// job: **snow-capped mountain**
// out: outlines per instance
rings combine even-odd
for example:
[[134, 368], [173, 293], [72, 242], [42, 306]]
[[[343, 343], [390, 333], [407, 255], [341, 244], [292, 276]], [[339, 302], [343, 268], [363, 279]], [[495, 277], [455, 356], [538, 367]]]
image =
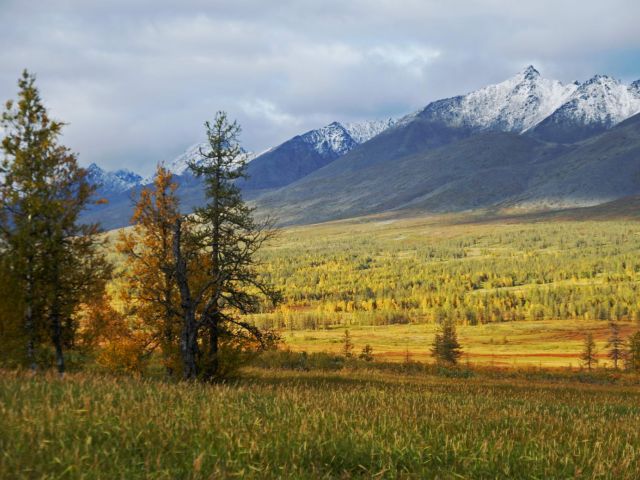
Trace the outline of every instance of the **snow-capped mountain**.
[[[608, 129], [640, 111], [640, 79], [627, 86], [610, 76], [598, 75], [583, 83], [564, 84], [560, 81], [544, 78], [535, 67], [529, 66], [522, 71], [502, 82], [484, 87], [467, 94], [432, 102], [422, 110], [396, 120], [391, 118], [357, 123], [334, 122], [296, 136], [273, 148], [257, 153], [243, 151], [244, 161], [252, 163], [248, 173], [254, 178], [245, 183], [247, 187], [262, 189], [285, 185], [331, 162], [392, 127], [401, 128], [415, 121], [432, 121], [453, 129], [462, 128], [471, 132], [487, 130], [520, 133], [530, 132], [538, 138], [559, 143], [573, 143]], [[152, 183], [153, 175], [143, 178], [129, 171], [106, 172], [94, 164], [89, 167], [91, 181], [101, 184], [103, 191], [121, 192], [137, 186]], [[175, 175], [182, 176], [188, 173], [188, 163], [202, 159], [201, 151], [207, 148], [207, 144], [197, 143], [164, 166]], [[431, 132], [426, 136], [431, 137], [437, 133]], [[443, 142], [433, 141], [434, 146]]]
[[[275, 167], [285, 159], [294, 156], [302, 160], [308, 155], [307, 149], [314, 152], [321, 158], [311, 161], [311, 166], [333, 160], [347, 153], [360, 144], [372, 138], [395, 124], [395, 120], [390, 119], [353, 123], [345, 123], [333, 122], [325, 126], [304, 133], [290, 139], [278, 146], [257, 153], [243, 151], [243, 159], [248, 163], [260, 158], [257, 169], [261, 171], [261, 176], [273, 174], [282, 174], [277, 171], [284, 169], [291, 169], [291, 165]], [[202, 158], [201, 151], [206, 151], [207, 146], [204, 142], [193, 145], [173, 160], [165, 164], [165, 167], [175, 175], [181, 176], [188, 172], [188, 164], [195, 160], [197, 164]], [[263, 172], [262, 163], [270, 165], [272, 172]], [[142, 184], [152, 183], [153, 175], [142, 180]], [[250, 176], [256, 168], [250, 167], [249, 172]], [[301, 167], [301, 171], [306, 171], [305, 167]]]
[[[637, 158], [634, 136], [640, 120], [640, 79], [627, 85], [609, 76], [597, 75], [583, 83], [565, 83], [545, 78], [531, 65], [505, 81], [484, 87], [467, 94], [432, 102], [422, 109], [400, 118], [358, 123], [335, 122], [293, 137], [277, 146], [258, 154], [244, 152], [243, 156], [248, 162], [248, 178], [237, 181], [245, 197], [281, 215], [287, 212], [291, 221], [303, 219], [318, 221], [371, 212], [399, 206], [410, 199], [411, 205], [426, 205], [439, 211], [460, 207], [473, 208], [523, 193], [522, 189], [532, 181], [536, 186], [547, 181], [548, 172], [556, 171], [567, 154], [576, 150], [582, 159], [589, 155], [591, 142], [599, 142], [598, 158], [609, 168], [610, 150], [614, 144], [617, 152], [631, 141], [628, 158]], [[101, 192], [113, 192], [113, 204], [96, 210], [94, 219], [105, 222], [104, 209], [111, 209], [111, 226], [124, 225], [130, 216], [130, 202], [121, 201], [127, 189], [151, 182], [152, 177], [143, 179], [129, 171], [107, 172], [92, 164], [89, 171], [92, 180], [103, 185]], [[201, 158], [200, 149], [206, 150], [206, 145], [197, 144], [164, 165], [178, 177], [182, 204], [188, 209], [204, 202], [202, 182], [188, 175], [188, 164]], [[613, 183], [596, 199], [581, 190], [582, 179], [573, 180], [574, 190], [584, 197], [580, 201], [599, 201], [617, 190]], [[526, 194], [537, 200], [557, 194], [558, 187]], [[459, 185], [447, 194], [439, 193], [445, 181]], [[498, 168], [490, 174], [486, 168]], [[477, 189], [478, 181], [486, 188]]]
[[635, 82], [628, 86], [613, 78], [603, 75], [597, 75], [580, 85], [567, 101], [550, 115], [539, 123], [532, 131], [534, 135], [543, 140], [561, 143], [574, 143], [585, 139], [609, 129], [640, 111], [640, 81]]
[[490, 130], [522, 133], [530, 131], [542, 139], [563, 143], [575, 142], [612, 127], [640, 111], [640, 79], [628, 86], [613, 78], [605, 75], [597, 75], [583, 83], [564, 84], [558, 81], [544, 78], [532, 65], [503, 82], [485, 87], [464, 95], [436, 101], [428, 105], [416, 118], [438, 121], [450, 127], [462, 127], [477, 130]]
[[389, 128], [393, 127], [398, 121], [392, 118], [386, 118], [388, 119], [349, 123], [344, 123], [343, 125], [351, 137], [356, 143], [360, 144], [365, 142], [376, 136]]
[[608, 128], [622, 121], [640, 111], [640, 83], [637, 81], [628, 86], [613, 78], [605, 75], [596, 75], [579, 86], [572, 94], [563, 105], [553, 112], [552, 116], [585, 124], [600, 124]]
[[342, 157], [361, 144], [374, 137], [394, 124], [392, 119], [387, 120], [345, 124], [334, 122], [320, 128], [312, 130], [296, 136], [258, 156], [250, 163], [247, 172], [250, 178], [240, 183], [246, 192], [283, 187]]
[[350, 123], [333, 122], [320, 128], [305, 133], [299, 136], [304, 142], [310, 144], [319, 153], [323, 155], [332, 155], [342, 156], [358, 145], [367, 141], [394, 125], [396, 121], [390, 117], [389, 119]]
[[300, 140], [311, 147], [319, 154], [323, 156], [339, 156], [343, 155], [358, 145], [343, 125], [337, 122], [334, 122], [330, 124], [307, 132], [299, 136]]
[[112, 172], [106, 171], [94, 163], [87, 168], [88, 174], [88, 178], [91, 183], [99, 186], [99, 190], [103, 193], [121, 193], [139, 185], [142, 180], [141, 176], [129, 170], [123, 169]]
[[565, 85], [558, 81], [543, 78], [533, 66], [529, 66], [521, 72], [503, 82], [485, 87], [465, 95], [437, 101], [428, 105], [419, 116], [441, 121], [450, 126], [516, 132], [520, 133], [529, 129], [551, 114], [571, 97], [578, 87], [574, 84]]
[[[189, 173], [189, 164], [195, 161], [196, 164], [200, 164], [203, 159], [201, 152], [206, 152], [208, 147], [207, 143], [198, 143], [191, 146], [183, 153], [169, 162], [164, 164], [164, 167], [174, 175], [181, 176]], [[248, 163], [260, 155], [267, 152], [268, 150], [258, 153], [248, 152], [243, 149], [241, 155], [244, 161]], [[141, 182], [144, 185], [152, 183], [155, 173], [143, 178]]]

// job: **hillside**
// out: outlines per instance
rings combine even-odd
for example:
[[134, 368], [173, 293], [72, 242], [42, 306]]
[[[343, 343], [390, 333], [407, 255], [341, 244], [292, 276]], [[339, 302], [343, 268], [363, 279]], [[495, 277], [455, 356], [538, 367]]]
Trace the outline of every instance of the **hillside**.
[[[274, 216], [283, 224], [319, 222], [388, 211], [407, 210], [424, 213], [451, 212], [492, 208], [550, 209], [595, 205], [640, 193], [639, 130], [640, 92], [639, 81], [628, 85], [606, 75], [596, 75], [587, 81], [567, 84], [543, 77], [532, 65], [502, 82], [483, 87], [466, 94], [435, 101], [397, 121], [392, 119], [351, 124], [337, 122], [300, 134], [260, 154], [246, 154], [249, 178], [238, 183], [246, 199], [254, 201], [260, 212]], [[132, 209], [130, 197], [149, 180], [127, 171], [107, 172], [94, 165], [91, 169], [93, 182], [101, 183], [100, 194], [110, 203], [92, 208], [84, 217], [85, 221], [100, 220], [107, 229], [127, 225]], [[184, 212], [202, 204], [204, 197], [201, 183], [187, 172], [187, 163], [200, 161], [200, 145], [195, 145], [167, 165], [175, 173]]]
[[611, 201], [640, 193], [640, 114], [632, 117], [596, 137], [586, 140], [555, 160], [548, 169], [537, 171], [529, 186], [523, 194], [511, 199], [510, 203], [524, 205], [531, 204], [557, 208], [557, 207], [577, 205], [594, 205]]
[[260, 197], [257, 204], [279, 218], [282, 223], [310, 223], [399, 209], [427, 212], [453, 212], [477, 209], [513, 207], [528, 208], [559, 208], [594, 205], [640, 193], [640, 115], [636, 115], [595, 137], [574, 145], [562, 145], [540, 141], [532, 136], [498, 132], [482, 132], [469, 135], [469, 131], [444, 127], [440, 131], [453, 132], [448, 136], [428, 138], [455, 138], [451, 142], [432, 149], [425, 140], [418, 140], [412, 143], [418, 152], [387, 161], [365, 153], [369, 150], [379, 152], [401, 143], [397, 139], [419, 129], [420, 122], [388, 132], [326, 167], [282, 189]]

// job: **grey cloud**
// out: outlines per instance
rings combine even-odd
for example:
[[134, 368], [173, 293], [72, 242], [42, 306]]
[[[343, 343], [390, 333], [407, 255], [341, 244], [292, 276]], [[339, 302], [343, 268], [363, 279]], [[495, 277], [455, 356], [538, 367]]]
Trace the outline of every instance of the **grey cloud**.
[[302, 131], [336, 120], [348, 121], [406, 114], [437, 98], [458, 94], [504, 78], [532, 62], [546, 75], [568, 81], [583, 79], [599, 71], [629, 80], [640, 77], [640, 65], [632, 69], [624, 59], [637, 59], [640, 52], [636, 21], [640, 16], [640, 4], [636, 0], [515, 2], [510, 0], [427, 1], [423, 0], [280, 1], [248, 0], [222, 1], [115, 0], [96, 3], [82, 0], [0, 1], [0, 100], [14, 97], [17, 75], [24, 66], [37, 73], [41, 90], [54, 115], [70, 123], [65, 132], [65, 142], [78, 152], [84, 164], [96, 161], [110, 168], [130, 167], [147, 174], [158, 160], [167, 160], [202, 137], [202, 122], [219, 109], [225, 109], [243, 125], [245, 147], [259, 151]]

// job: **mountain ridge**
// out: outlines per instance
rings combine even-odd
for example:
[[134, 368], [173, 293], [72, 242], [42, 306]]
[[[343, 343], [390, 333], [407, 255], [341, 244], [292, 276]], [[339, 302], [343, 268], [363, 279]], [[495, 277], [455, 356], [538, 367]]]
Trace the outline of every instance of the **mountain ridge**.
[[[559, 185], [547, 181], [552, 172], [569, 178], [560, 167], [566, 162], [578, 165], [578, 159], [570, 153], [575, 150], [594, 164], [606, 164], [607, 158], [594, 158], [589, 149], [598, 147], [600, 157], [607, 157], [607, 151], [619, 151], [608, 137], [600, 138], [640, 112], [640, 79], [627, 85], [607, 75], [595, 75], [586, 81], [567, 84], [544, 78], [535, 67], [529, 66], [504, 81], [465, 94], [431, 102], [423, 108], [400, 118], [352, 124], [336, 122], [305, 132], [259, 154], [244, 152], [249, 179], [237, 182], [246, 197], [262, 209], [283, 217], [283, 223], [322, 221], [397, 208], [421, 208], [427, 211], [450, 211], [518, 201], [544, 206], [545, 202], [537, 188], [559, 197]], [[202, 184], [185, 169], [189, 161], [197, 161], [201, 144], [196, 144], [169, 164], [181, 186], [179, 190], [185, 209], [203, 202]], [[141, 179], [136, 186], [133, 172], [114, 172], [106, 176], [116, 201], [104, 209], [107, 217], [121, 223], [130, 216], [124, 213], [123, 189], [128, 185], [133, 192], [151, 178]], [[547, 209], [565, 205], [565, 200], [547, 201]], [[609, 193], [592, 199], [591, 203], [613, 199]], [[622, 153], [634, 160], [634, 146]], [[488, 181], [491, 174], [505, 183]], [[623, 187], [625, 194], [634, 194], [634, 189]], [[591, 175], [605, 167], [592, 167]], [[590, 204], [586, 196], [578, 204]], [[580, 182], [570, 177], [577, 189]], [[377, 199], [366, 191], [377, 192]]]

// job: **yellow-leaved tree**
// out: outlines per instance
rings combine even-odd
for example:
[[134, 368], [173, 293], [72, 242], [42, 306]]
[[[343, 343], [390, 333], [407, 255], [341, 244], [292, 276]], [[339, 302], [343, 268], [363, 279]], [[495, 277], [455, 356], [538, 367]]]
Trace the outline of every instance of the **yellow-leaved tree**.
[[167, 375], [172, 376], [180, 367], [180, 350], [181, 316], [178, 310], [180, 302], [175, 280], [173, 252], [173, 226], [180, 216], [178, 199], [175, 193], [177, 186], [172, 179], [172, 174], [162, 166], [158, 166], [152, 188], [145, 188], [140, 192], [132, 219], [133, 226], [120, 234], [117, 245], [117, 250], [125, 258], [120, 281], [118, 298], [127, 317], [138, 325], [136, 335], [146, 334], [148, 348], [159, 348]]

